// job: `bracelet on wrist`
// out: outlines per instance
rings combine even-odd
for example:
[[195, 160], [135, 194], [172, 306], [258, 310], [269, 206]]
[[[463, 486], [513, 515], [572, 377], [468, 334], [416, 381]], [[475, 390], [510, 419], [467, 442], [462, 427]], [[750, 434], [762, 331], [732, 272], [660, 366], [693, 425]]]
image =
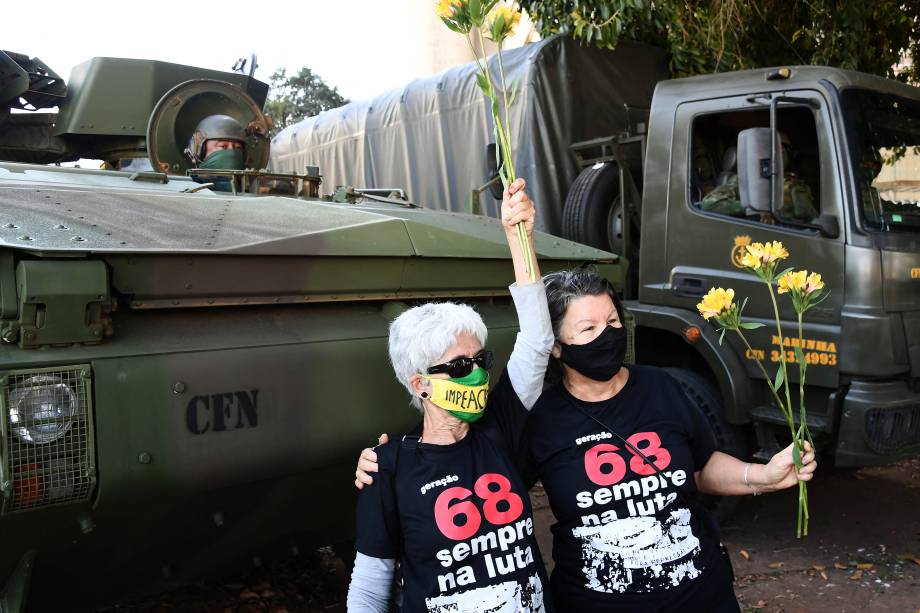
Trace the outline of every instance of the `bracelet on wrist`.
[[749, 471], [751, 466], [751, 462], [745, 463], [744, 475], [743, 479], [745, 484], [752, 492], [754, 496], [760, 495], [762, 493], [755, 489], [753, 485], [749, 481]]

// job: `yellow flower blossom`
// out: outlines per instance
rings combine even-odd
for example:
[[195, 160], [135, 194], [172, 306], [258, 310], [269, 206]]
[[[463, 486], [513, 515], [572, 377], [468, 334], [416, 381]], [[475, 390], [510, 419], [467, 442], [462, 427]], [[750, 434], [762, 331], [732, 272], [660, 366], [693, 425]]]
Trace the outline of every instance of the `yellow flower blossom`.
[[459, 4], [458, 0], [438, 0], [436, 7], [437, 16], [443, 19], [452, 17], [456, 11], [457, 5]]
[[742, 264], [747, 267], [752, 268], [764, 268], [781, 259], [785, 259], [789, 256], [788, 252], [780, 241], [769, 241], [765, 243], [756, 243], [746, 246], [746, 252], [742, 259]]
[[824, 288], [824, 284], [821, 275], [818, 273], [812, 273], [808, 275], [807, 280], [804, 287], [804, 293], [807, 295]]
[[783, 294], [793, 290], [802, 291], [804, 290], [806, 286], [808, 273], [805, 269], [801, 271], [793, 272], [791, 271], [781, 276], [778, 280], [778, 293]]
[[701, 315], [707, 320], [712, 317], [716, 317], [727, 311], [732, 309], [734, 297], [734, 289], [712, 288], [704, 297], [697, 307]]
[[495, 5], [489, 13], [486, 19], [486, 28], [487, 36], [496, 42], [499, 42], [512, 35], [521, 18], [521, 12], [515, 9], [513, 4], [500, 3]]

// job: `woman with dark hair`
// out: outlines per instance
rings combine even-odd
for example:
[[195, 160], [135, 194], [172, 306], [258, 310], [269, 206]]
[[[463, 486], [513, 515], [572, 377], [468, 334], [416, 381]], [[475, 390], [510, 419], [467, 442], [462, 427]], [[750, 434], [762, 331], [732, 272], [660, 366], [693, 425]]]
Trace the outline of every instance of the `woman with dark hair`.
[[[716, 450], [709, 424], [666, 371], [650, 366], [624, 365], [627, 344], [622, 305], [609, 282], [592, 271], [582, 269], [548, 274], [544, 279], [554, 337], [551, 362], [561, 375], [560, 380], [546, 388], [532, 409], [528, 426], [533, 467], [544, 485], [556, 522], [552, 527], [554, 569], [551, 582], [554, 603], [559, 611], [738, 611], [729, 560], [720, 544], [718, 527], [712, 515], [696, 502], [698, 492], [719, 495], [757, 494], [783, 489], [811, 479], [817, 463], [811, 448], [802, 459], [804, 467], [796, 472], [790, 445], [764, 465], [747, 463]], [[359, 463], [358, 481], [366, 481], [374, 454], [366, 449]]]

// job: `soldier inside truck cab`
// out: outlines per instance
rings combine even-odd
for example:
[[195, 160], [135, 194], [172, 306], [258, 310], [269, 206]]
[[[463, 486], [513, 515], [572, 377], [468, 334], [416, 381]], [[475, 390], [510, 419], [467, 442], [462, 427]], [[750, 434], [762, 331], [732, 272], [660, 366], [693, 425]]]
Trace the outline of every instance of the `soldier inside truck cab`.
[[[796, 155], [789, 136], [784, 132], [779, 132], [783, 159], [783, 202], [778, 216], [780, 221], [787, 219], [793, 221], [811, 223], [818, 215], [811, 189], [795, 172]], [[715, 177], [714, 185], [702, 183], [709, 188], [698, 204], [702, 210], [740, 217], [747, 215], [740, 200], [737, 169], [737, 153], [735, 145], [726, 147], [722, 156], [721, 172]], [[700, 170], [711, 169], [706, 156], [705, 145], [700, 145], [694, 159], [706, 162], [698, 167]], [[778, 221], [771, 219], [762, 220], [771, 223]], [[700, 172], [704, 176], [709, 173]]]

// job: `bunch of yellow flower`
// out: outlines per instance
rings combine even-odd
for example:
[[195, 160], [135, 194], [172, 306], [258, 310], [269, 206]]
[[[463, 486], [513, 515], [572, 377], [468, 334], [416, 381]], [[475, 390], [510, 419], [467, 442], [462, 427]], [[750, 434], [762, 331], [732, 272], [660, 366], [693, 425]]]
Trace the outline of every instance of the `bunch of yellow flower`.
[[712, 288], [704, 297], [697, 307], [701, 315], [707, 320], [713, 317], [718, 317], [724, 313], [730, 311], [733, 306], [734, 296], [734, 289]]
[[810, 273], [806, 270], [796, 271], [790, 271], [780, 276], [777, 280], [779, 294], [789, 293], [796, 311], [800, 316], [810, 308], [822, 300], [824, 296], [823, 292], [824, 284], [820, 274], [816, 273]]
[[791, 271], [784, 274], [777, 280], [778, 286], [778, 294], [784, 294], [793, 291], [802, 291], [807, 283], [807, 271], [805, 270], [793, 272]]
[[753, 270], [756, 274], [767, 282], [772, 283], [776, 265], [779, 260], [787, 258], [789, 256], [788, 252], [780, 241], [769, 242], [763, 243], [754, 243], [746, 247], [746, 252], [742, 257], [741, 261], [744, 266]]
[[[746, 300], [739, 306], [734, 304], [734, 289], [712, 288], [697, 306], [702, 317], [708, 320], [715, 319], [722, 328], [719, 343], [723, 341], [726, 331], [734, 331], [762, 373], [777, 406], [787, 422], [793, 442], [793, 459], [798, 470], [802, 467], [801, 459], [806, 450], [805, 441], [815, 446], [808, 430], [805, 403], [805, 381], [807, 365], [803, 351], [803, 314], [828, 296], [820, 274], [805, 270], [795, 271], [791, 268], [776, 274], [777, 263], [790, 255], [780, 241], [748, 244], [740, 262], [765, 282], [771, 299], [776, 326], [775, 340], [781, 357], [775, 376], [771, 376], [745, 336], [744, 330], [752, 330], [765, 326], [761, 322], [742, 322], [742, 313], [746, 304]], [[797, 315], [799, 344], [794, 345], [795, 360], [787, 358], [786, 343], [775, 293], [789, 294]], [[809, 518], [806, 482], [799, 482], [797, 536], [807, 535]], [[790, 364], [798, 364], [799, 403], [797, 416], [793, 409], [788, 369]], [[774, 280], [779, 288], [774, 292]], [[781, 389], [786, 399], [780, 396]]]
[[453, 17], [457, 10], [458, 0], [438, 0], [436, 8], [436, 13], [441, 19]]
[[486, 19], [486, 29], [487, 35], [492, 41], [499, 42], [512, 35], [521, 18], [521, 12], [515, 9], [514, 5], [505, 4], [501, 3], [494, 6]]
[[[472, 13], [473, 8], [481, 7], [481, 3], [477, 3], [477, 7], [471, 7], [469, 0], [438, 0], [436, 6], [436, 13], [447, 27], [453, 31], [462, 34], [468, 35], [476, 24], [476, 15]], [[481, 15], [479, 22], [481, 25]]]

